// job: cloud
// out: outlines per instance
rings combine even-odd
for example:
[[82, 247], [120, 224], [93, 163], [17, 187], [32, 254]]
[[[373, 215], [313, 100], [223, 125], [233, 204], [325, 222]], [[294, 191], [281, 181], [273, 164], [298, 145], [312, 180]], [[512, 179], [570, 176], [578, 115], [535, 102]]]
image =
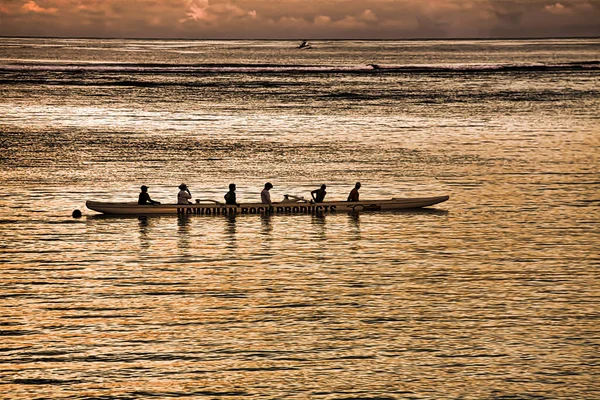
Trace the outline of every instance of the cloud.
[[39, 6], [35, 1], [32, 0], [22, 5], [21, 9], [25, 12], [33, 13], [46, 14], [56, 14], [57, 10], [58, 9], [53, 7], [51, 8], [44, 8]]
[[375, 22], [378, 20], [376, 14], [372, 11], [369, 9], [367, 9], [360, 15], [359, 19], [360, 19], [366, 22]]
[[558, 15], [571, 14], [573, 10], [571, 10], [560, 3], [556, 3], [551, 5], [547, 5], [543, 8], [549, 13]]
[[334, 20], [331, 16], [322, 15], [316, 16], [313, 20], [314, 26], [322, 28], [325, 27], [342, 30], [363, 29], [370, 23], [373, 23], [377, 21], [377, 16], [370, 10], [366, 10], [358, 15], [345, 15], [344, 17]]
[[196, 21], [206, 21], [210, 22], [216, 20], [217, 16], [211, 13], [209, 9], [210, 8], [208, 0], [193, 0], [188, 2], [189, 3], [187, 13], [188, 19]]
[[322, 15], [318, 15], [320, 16], [315, 17], [313, 23], [314, 21], [314, 25], [319, 26], [329, 26], [331, 23], [331, 18], [327, 16]]
[[366, 23], [361, 19], [354, 16], [347, 16], [340, 20], [332, 22], [332, 26], [338, 29], [347, 31], [352, 30], [358, 31], [362, 30], [366, 27]]
[[209, 23], [214, 23], [227, 20], [234, 18], [238, 19], [247, 17], [251, 19], [257, 19], [257, 14], [256, 10], [245, 10], [240, 7], [228, 2], [211, 4], [209, 0], [186, 0], [187, 6], [186, 18], [182, 19], [182, 21], [188, 20], [208, 22]]
[[1, 19], [0, 34], [12, 36], [88, 36], [214, 38], [281, 38], [296, 39], [300, 37], [308, 39], [329, 38], [334, 39], [355, 38], [376, 39], [454, 37], [470, 37], [585, 36], [600, 36], [600, 0], [362, 0], [106, 0], [0, 0]]

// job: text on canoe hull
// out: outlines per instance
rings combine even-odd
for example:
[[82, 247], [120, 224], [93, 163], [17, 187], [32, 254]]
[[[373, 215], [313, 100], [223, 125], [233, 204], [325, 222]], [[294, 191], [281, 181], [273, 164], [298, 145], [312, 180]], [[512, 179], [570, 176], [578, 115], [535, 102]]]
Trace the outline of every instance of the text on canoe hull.
[[319, 205], [317, 206], [296, 206], [248, 207], [192, 207], [178, 208], [176, 213], [180, 214], [218, 215], [239, 214], [237, 213], [246, 214], [279, 213], [304, 213], [335, 212], [337, 207], [336, 205], [323, 206]]

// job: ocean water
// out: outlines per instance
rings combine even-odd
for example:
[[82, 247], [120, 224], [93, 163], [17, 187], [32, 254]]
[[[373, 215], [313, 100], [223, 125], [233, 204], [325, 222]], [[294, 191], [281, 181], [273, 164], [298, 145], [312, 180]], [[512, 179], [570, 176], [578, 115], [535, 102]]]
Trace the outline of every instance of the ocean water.
[[[283, 398], [368, 399], [594, 399], [600, 397], [600, 223], [600, 39], [460, 41], [316, 41], [311, 50], [300, 50], [290, 41], [192, 41], [0, 38], [0, 398], [7, 399]], [[356, 181], [362, 182], [361, 199], [450, 195], [450, 200], [430, 209], [380, 213], [312, 215], [169, 216], [142, 218], [105, 217], [85, 209], [85, 200], [135, 201], [141, 184], [148, 185], [153, 199], [174, 203], [180, 182], [186, 182], [195, 198], [222, 199], [229, 183], [236, 183], [240, 201], [256, 201], [266, 180], [272, 182], [274, 201], [286, 194], [304, 195], [326, 182], [329, 200], [344, 199]], [[80, 220], [70, 217], [75, 208], [84, 212]]]

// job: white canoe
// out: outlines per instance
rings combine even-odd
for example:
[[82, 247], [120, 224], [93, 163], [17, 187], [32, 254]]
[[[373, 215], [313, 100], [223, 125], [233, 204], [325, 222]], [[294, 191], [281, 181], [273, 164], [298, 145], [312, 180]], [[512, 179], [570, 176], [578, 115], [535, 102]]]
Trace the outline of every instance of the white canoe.
[[272, 207], [261, 203], [242, 203], [238, 206], [232, 205], [227, 205], [213, 201], [201, 201], [200, 203], [187, 205], [173, 204], [141, 205], [131, 202], [103, 202], [87, 200], [86, 204], [87, 208], [101, 213], [113, 215], [136, 215], [140, 216], [149, 215], [177, 214], [214, 215], [247, 214], [309, 214], [347, 212], [378, 211], [385, 211], [420, 208], [430, 206], [447, 201], [449, 196], [445, 196], [414, 198], [393, 198], [389, 200], [365, 200], [357, 202], [334, 201], [320, 203], [298, 202], [289, 202], [273, 203]]

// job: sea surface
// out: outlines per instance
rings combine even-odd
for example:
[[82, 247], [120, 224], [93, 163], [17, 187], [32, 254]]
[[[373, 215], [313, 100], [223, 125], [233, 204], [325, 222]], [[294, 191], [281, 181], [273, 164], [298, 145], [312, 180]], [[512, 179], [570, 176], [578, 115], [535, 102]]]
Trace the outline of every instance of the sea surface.
[[[159, 398], [268, 399], [599, 399], [600, 393], [600, 39], [457, 41], [314, 41], [310, 50], [299, 50], [293, 41], [234, 41], [0, 38], [0, 399], [154, 399]], [[450, 195], [450, 201], [418, 211], [314, 215], [169, 216], [141, 218], [105, 217], [85, 208], [85, 200], [136, 201], [140, 185], [148, 185], [151, 197], [164, 203], [175, 202], [179, 184], [185, 181], [194, 197], [222, 200], [229, 183], [237, 183], [239, 201], [257, 201], [265, 181], [273, 183], [272, 198], [277, 202], [286, 194], [306, 196], [324, 182], [329, 200], [344, 200], [356, 181], [362, 182], [361, 199]], [[73, 210], [82, 210], [83, 218], [71, 218]]]

